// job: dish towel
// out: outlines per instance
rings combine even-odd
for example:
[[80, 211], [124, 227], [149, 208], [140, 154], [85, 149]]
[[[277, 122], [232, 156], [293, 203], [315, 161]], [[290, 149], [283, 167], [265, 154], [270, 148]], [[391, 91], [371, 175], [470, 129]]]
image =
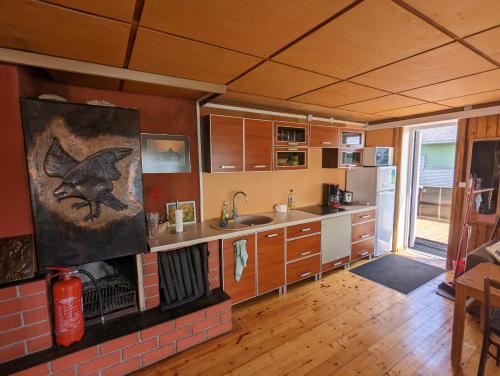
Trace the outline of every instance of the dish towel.
[[243, 239], [234, 242], [235, 267], [235, 281], [239, 282], [243, 273], [243, 271], [246, 266], [248, 258], [248, 254], [246, 248], [247, 240]]

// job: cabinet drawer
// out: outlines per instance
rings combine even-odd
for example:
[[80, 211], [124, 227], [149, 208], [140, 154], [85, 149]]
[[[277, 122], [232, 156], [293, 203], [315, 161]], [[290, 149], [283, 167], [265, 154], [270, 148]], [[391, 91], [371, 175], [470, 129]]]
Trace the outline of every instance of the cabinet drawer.
[[287, 264], [287, 284], [293, 283], [302, 279], [310, 277], [320, 272], [320, 256], [316, 255], [302, 260]]
[[322, 271], [326, 271], [342, 266], [346, 264], [350, 261], [350, 256], [347, 256], [340, 259], [329, 262], [322, 265]]
[[287, 227], [287, 237], [288, 239], [300, 236], [308, 235], [309, 234], [321, 232], [321, 223], [322, 222], [318, 221], [316, 222], [312, 222], [304, 224]]
[[371, 211], [366, 211], [354, 214], [352, 214], [352, 224], [355, 224], [368, 221], [373, 220], [376, 218], [376, 210], [369, 210]]
[[321, 252], [321, 235], [319, 234], [303, 238], [287, 241], [287, 261], [289, 261], [308, 256], [317, 253]]
[[369, 238], [374, 236], [375, 232], [375, 221], [371, 221], [371, 222], [364, 223], [352, 226], [352, 242], [356, 242], [365, 239]]
[[351, 258], [352, 261], [369, 255], [374, 253], [374, 241], [376, 241], [372, 238], [352, 245]]

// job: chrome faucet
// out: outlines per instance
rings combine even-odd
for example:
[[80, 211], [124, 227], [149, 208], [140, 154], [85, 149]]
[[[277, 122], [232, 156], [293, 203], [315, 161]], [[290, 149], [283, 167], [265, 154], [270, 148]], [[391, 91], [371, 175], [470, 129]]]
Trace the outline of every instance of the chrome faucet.
[[232, 210], [232, 218], [236, 223], [238, 218], [238, 213], [235, 201], [236, 196], [240, 194], [244, 196], [245, 198], [245, 200], [248, 204], [248, 197], [246, 193], [242, 191], [238, 191], [232, 194], [232, 205], [233, 209]]

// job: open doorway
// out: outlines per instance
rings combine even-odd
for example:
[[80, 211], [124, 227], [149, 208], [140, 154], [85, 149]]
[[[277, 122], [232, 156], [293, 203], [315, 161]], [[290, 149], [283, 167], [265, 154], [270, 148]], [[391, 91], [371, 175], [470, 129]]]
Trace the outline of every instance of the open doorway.
[[413, 172], [411, 178], [410, 211], [408, 229], [408, 247], [432, 257], [446, 259], [447, 253], [454, 171], [457, 128], [456, 121], [435, 126], [416, 128], [413, 135]]

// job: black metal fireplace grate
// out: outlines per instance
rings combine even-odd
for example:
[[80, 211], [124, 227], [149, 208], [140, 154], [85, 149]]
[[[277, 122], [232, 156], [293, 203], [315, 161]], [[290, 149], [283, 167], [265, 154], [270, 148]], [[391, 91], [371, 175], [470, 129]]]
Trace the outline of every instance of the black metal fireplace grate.
[[[98, 279], [97, 282], [100, 288], [103, 301], [103, 310], [105, 315], [118, 311], [124, 310], [128, 308], [132, 311], [137, 311], [137, 298], [134, 284], [125, 275], [115, 274]], [[100, 307], [98, 294], [92, 282], [88, 281], [83, 284], [83, 308], [85, 321], [100, 316]]]

